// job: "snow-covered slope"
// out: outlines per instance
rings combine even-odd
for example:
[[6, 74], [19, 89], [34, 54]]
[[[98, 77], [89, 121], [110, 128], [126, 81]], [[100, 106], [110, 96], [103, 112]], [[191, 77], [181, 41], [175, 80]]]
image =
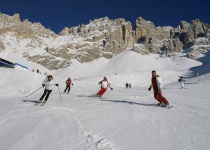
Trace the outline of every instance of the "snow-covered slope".
[[[142, 56], [131, 51], [127, 51], [109, 60], [103, 58], [84, 64], [74, 61], [72, 66], [56, 72], [49, 72], [53, 74], [55, 82], [59, 82], [59, 88], [61, 92], [64, 90], [67, 77], [71, 76], [74, 84], [71, 89], [70, 94], [61, 94], [62, 102], [61, 102], [58, 88], [54, 87], [48, 102], [43, 107], [34, 105], [43, 92], [42, 88], [27, 98], [26, 96], [41, 87], [41, 83], [45, 79], [45, 75], [25, 70], [18, 70], [14, 69], [0, 68], [0, 104], [0, 149], [5, 150], [20, 150], [24, 149], [37, 150], [95, 150], [99, 149], [104, 150], [133, 150], [142, 149], [146, 150], [163, 149], [169, 149], [174, 150], [187, 149], [196, 150], [200, 149], [205, 150], [210, 149], [210, 137], [209, 133], [210, 129], [210, 104], [209, 100], [210, 74], [204, 74], [198, 77], [186, 79], [186, 89], [180, 90], [180, 85], [177, 83], [178, 75], [193, 75], [193, 69], [204, 71], [209, 63], [208, 59], [202, 63], [182, 57], [183, 54], [178, 54], [172, 58], [163, 59], [155, 55]], [[173, 108], [167, 109], [156, 106], [157, 102], [153, 97], [153, 92], [149, 92], [147, 89], [150, 83], [151, 72], [154, 68], [161, 77], [164, 83], [163, 94], [168, 100], [170, 104]], [[96, 93], [99, 88], [98, 82], [102, 79], [105, 74], [115, 90], [111, 91], [109, 89], [102, 99], [91, 97]], [[132, 88], [126, 90], [124, 86], [126, 82], [132, 83]], [[17, 54], [12, 56], [24, 62]], [[35, 64], [30, 65], [35, 68], [41, 67]]]
[[[210, 75], [203, 76], [197, 85], [197, 78], [187, 79], [186, 89], [180, 91], [178, 83], [168, 85], [164, 87], [163, 94], [174, 108], [168, 109], [157, 107], [152, 92], [148, 92], [147, 88], [135, 87], [128, 89], [114, 85], [114, 90], [106, 94], [101, 99], [90, 97], [98, 88], [97, 84], [89, 81], [76, 81], [72, 89], [70, 94], [62, 94], [62, 103], [60, 100], [58, 91], [55, 86], [48, 102], [44, 107], [34, 106], [36, 101], [42, 95], [43, 89], [27, 98], [25, 97], [32, 87], [37, 88], [43, 77], [34, 74], [22, 72], [24, 73], [15, 74], [18, 83], [13, 77], [11, 81], [3, 81], [5, 88], [1, 87], [4, 92], [0, 94], [7, 94], [11, 97], [2, 97], [0, 109], [0, 149], [9, 150], [20, 150], [24, 149], [37, 150], [37, 149], [44, 150], [88, 150], [86, 149], [94, 150], [99, 149], [108, 150], [113, 149], [128, 150], [145, 149], [143, 150], [164, 149], [189, 149], [193, 150], [204, 149], [210, 149], [209, 139], [210, 140], [209, 130], [210, 116], [208, 87], [210, 86]], [[21, 87], [24, 81], [28, 81], [27, 89], [25, 94], [18, 93], [16, 88], [12, 88], [13, 82]], [[14, 72], [11, 70], [1, 69], [1, 78]], [[60, 82], [61, 90], [65, 87]], [[31, 74], [31, 79], [26, 77]], [[123, 79], [119, 74], [119, 80]], [[3, 75], [2, 71], [6, 72]], [[14, 96], [9, 94], [16, 94]]]
[[[126, 82], [130, 82], [137, 86], [147, 86], [150, 81], [150, 74], [152, 70], [157, 70], [158, 74], [160, 74], [164, 79], [164, 84], [172, 83], [177, 81], [177, 77], [185, 73], [192, 67], [198, 66], [203, 63], [193, 60], [181, 56], [184, 54], [178, 54], [171, 58], [164, 59], [160, 57], [156, 54], [152, 54], [144, 56], [139, 54], [132, 51], [126, 51], [116, 56], [111, 59], [107, 59], [101, 58], [85, 64], [80, 63], [75, 60], [71, 66], [56, 72], [55, 75], [60, 77], [65, 78], [69, 76], [72, 78], [81, 81], [92, 80], [94, 76], [98, 80], [104, 76], [108, 76], [111, 81], [118, 85], [123, 85], [123, 87]], [[121, 79], [118, 79], [120, 75]]]

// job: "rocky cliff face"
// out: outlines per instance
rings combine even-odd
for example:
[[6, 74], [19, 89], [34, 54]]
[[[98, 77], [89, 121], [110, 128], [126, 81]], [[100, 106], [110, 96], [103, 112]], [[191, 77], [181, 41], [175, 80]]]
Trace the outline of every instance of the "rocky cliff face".
[[60, 50], [65, 49], [71, 49], [81, 52], [85, 52], [85, 55], [81, 53], [73, 56], [68, 50], [67, 53], [69, 53], [69, 57], [74, 58], [78, 58], [79, 61], [84, 62], [90, 61], [97, 58], [101, 57], [110, 58], [117, 54], [121, 53], [129, 47], [132, 48], [134, 43], [133, 37], [132, 34], [132, 28], [131, 23], [126, 21], [123, 19], [119, 19], [111, 20], [107, 17], [99, 19], [95, 19], [96, 20], [92, 21], [87, 25], [81, 24], [83, 25], [75, 27], [69, 28], [64, 28], [60, 33], [61, 36], [73, 36], [73, 38], [78, 39], [82, 39], [84, 43], [72, 42], [67, 44], [69, 45], [63, 45], [59, 48]]
[[0, 35], [3, 35], [7, 33], [11, 33], [13, 35], [18, 38], [30, 38], [30, 39], [38, 37], [45, 37], [47, 38], [52, 37], [56, 37], [56, 34], [50, 30], [48, 29], [44, 29], [46, 28], [39, 23], [32, 23], [30, 22], [26, 19], [21, 22], [19, 14], [16, 14], [12, 16], [9, 16], [4, 14], [0, 14]]
[[21, 51], [22, 51], [22, 47], [20, 46], [24, 46], [23, 55], [29, 61], [35, 62], [44, 66], [50, 69], [57, 69], [65, 67], [69, 65], [71, 61], [69, 60], [62, 59], [58, 59], [57, 56], [54, 56], [47, 53], [42, 53], [38, 52], [41, 51], [45, 52], [44, 48], [47, 47], [48, 43], [47, 42], [59, 36], [54, 33], [54, 32], [48, 29], [47, 29], [39, 23], [32, 23], [27, 20], [20, 21], [20, 17], [18, 13], [12, 16], [9, 16], [4, 14], [0, 14], [0, 51], [3, 50], [9, 50], [14, 49], [14, 52]]
[[134, 46], [133, 50], [142, 54], [155, 53], [159, 53], [166, 57], [173, 55], [174, 53], [183, 51], [184, 49], [188, 51], [188, 57], [194, 59], [195, 59], [202, 53], [208, 50], [210, 45], [209, 40], [210, 40], [209, 35], [210, 37], [209, 27], [208, 25], [204, 23], [197, 19], [192, 21], [191, 23], [188, 23], [184, 21], [181, 21], [179, 26], [177, 28], [169, 27], [155, 27], [153, 23], [149, 21], [145, 21], [144, 19], [140, 17], [136, 22], [136, 25], [134, 29], [134, 36], [135, 42], [139, 44]]
[[5, 48], [4, 44], [0, 39], [0, 51], [5, 50]]
[[[107, 17], [93, 20], [86, 25], [82, 24], [75, 27], [67, 28], [69, 27], [64, 28], [58, 35], [42, 26], [40, 23], [32, 23], [27, 20], [21, 21], [19, 14], [17, 14], [10, 16], [4, 14], [0, 14], [0, 51], [9, 49], [13, 44], [16, 49], [20, 49], [20, 45], [24, 46], [23, 56], [30, 61], [38, 63], [52, 70], [63, 68], [70, 65], [73, 58], [81, 62], [88, 62], [101, 57], [110, 58], [128, 49], [132, 49], [134, 51], [143, 55], [146, 55], [150, 53], [158, 53], [165, 57], [171, 57], [174, 53], [186, 50], [189, 58], [196, 59], [200, 54], [205, 52], [210, 49], [210, 26], [197, 19], [190, 23], [183, 21], [181, 21], [179, 26], [175, 28], [170, 26], [164, 27], [156, 27], [151, 21], [147, 21], [140, 17], [136, 20], [136, 23], [133, 27], [130, 22], [122, 18], [111, 20]], [[8, 37], [15, 38], [16, 47], [13, 40], [8, 40]]]

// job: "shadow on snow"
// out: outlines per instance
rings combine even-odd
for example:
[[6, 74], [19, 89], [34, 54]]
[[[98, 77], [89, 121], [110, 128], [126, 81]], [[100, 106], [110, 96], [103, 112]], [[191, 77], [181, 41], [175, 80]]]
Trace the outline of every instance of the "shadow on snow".
[[131, 105], [135, 105], [148, 106], [157, 106], [157, 104], [152, 104], [138, 103], [124, 100], [102, 100], [100, 101], [109, 102], [122, 103], [126, 103]]
[[36, 103], [39, 101], [35, 100], [22, 100], [23, 102], [27, 102]]
[[199, 75], [203, 75], [209, 73], [210, 73], [210, 59], [209, 61], [210, 55], [210, 50], [207, 52], [203, 54], [206, 56], [202, 57], [201, 57], [197, 59], [196, 60], [203, 63], [201, 66], [198, 66], [190, 68], [191, 71], [193, 71], [193, 74], [190, 75], [190, 77], [196, 77], [198, 72]]

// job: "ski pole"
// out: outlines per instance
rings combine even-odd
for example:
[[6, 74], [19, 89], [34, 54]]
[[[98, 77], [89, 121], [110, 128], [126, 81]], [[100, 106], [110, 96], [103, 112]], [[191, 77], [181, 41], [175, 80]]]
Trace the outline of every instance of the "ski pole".
[[39, 88], [30, 94], [25, 97], [27, 97], [38, 91], [38, 90], [42, 88], [41, 86], [40, 88]]
[[99, 83], [98, 90], [97, 90], [98, 92], [101, 86]]
[[60, 98], [61, 102], [62, 102], [60, 90], [58, 85], [58, 89], [60, 96]]
[[113, 90], [111, 90], [107, 92], [105, 96], [107, 99], [108, 94]]

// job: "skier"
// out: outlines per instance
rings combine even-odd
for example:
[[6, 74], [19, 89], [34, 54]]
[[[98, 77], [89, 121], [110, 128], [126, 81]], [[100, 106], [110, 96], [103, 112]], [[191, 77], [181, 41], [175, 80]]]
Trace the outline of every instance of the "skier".
[[68, 94], [70, 90], [70, 86], [73, 85], [71, 78], [69, 77], [66, 81], [66, 89], [64, 90], [64, 94], [67, 90], [68, 88], [68, 92], [67, 92]]
[[96, 97], [101, 97], [106, 91], [108, 87], [112, 90], [114, 89], [109, 86], [112, 84], [109, 83], [106, 77], [105, 76], [103, 80], [98, 83], [101, 84], [101, 89], [96, 95]]
[[162, 81], [159, 75], [156, 75], [156, 70], [155, 72], [153, 69], [152, 74], [151, 84], [148, 90], [150, 91], [152, 87], [153, 88], [154, 94], [154, 98], [159, 102], [158, 105], [158, 106], [162, 106], [165, 107], [169, 106], [169, 104], [167, 100], [162, 96], [162, 91], [161, 93], [162, 87]]
[[[42, 86], [45, 87], [44, 93], [43, 94], [39, 100], [39, 103], [41, 103], [41, 101], [44, 105], [47, 101], [49, 96], [52, 91], [52, 89], [53, 85], [58, 86], [60, 85], [58, 83], [54, 83], [53, 78], [53, 76], [52, 75], [48, 75], [46, 79], [42, 82]], [[43, 102], [42, 101], [45, 96], [45, 100]]]
[[127, 89], [129, 84], [127, 83], [126, 83], [125, 86]]
[[179, 80], [179, 81], [181, 85], [180, 89], [183, 89], [181, 88], [185, 89], [184, 85], [184, 81], [186, 81], [182, 78], [184, 77], [182, 75]]
[[126, 83], [125, 86], [127, 88], [131, 88], [131, 84], [130, 83]]

